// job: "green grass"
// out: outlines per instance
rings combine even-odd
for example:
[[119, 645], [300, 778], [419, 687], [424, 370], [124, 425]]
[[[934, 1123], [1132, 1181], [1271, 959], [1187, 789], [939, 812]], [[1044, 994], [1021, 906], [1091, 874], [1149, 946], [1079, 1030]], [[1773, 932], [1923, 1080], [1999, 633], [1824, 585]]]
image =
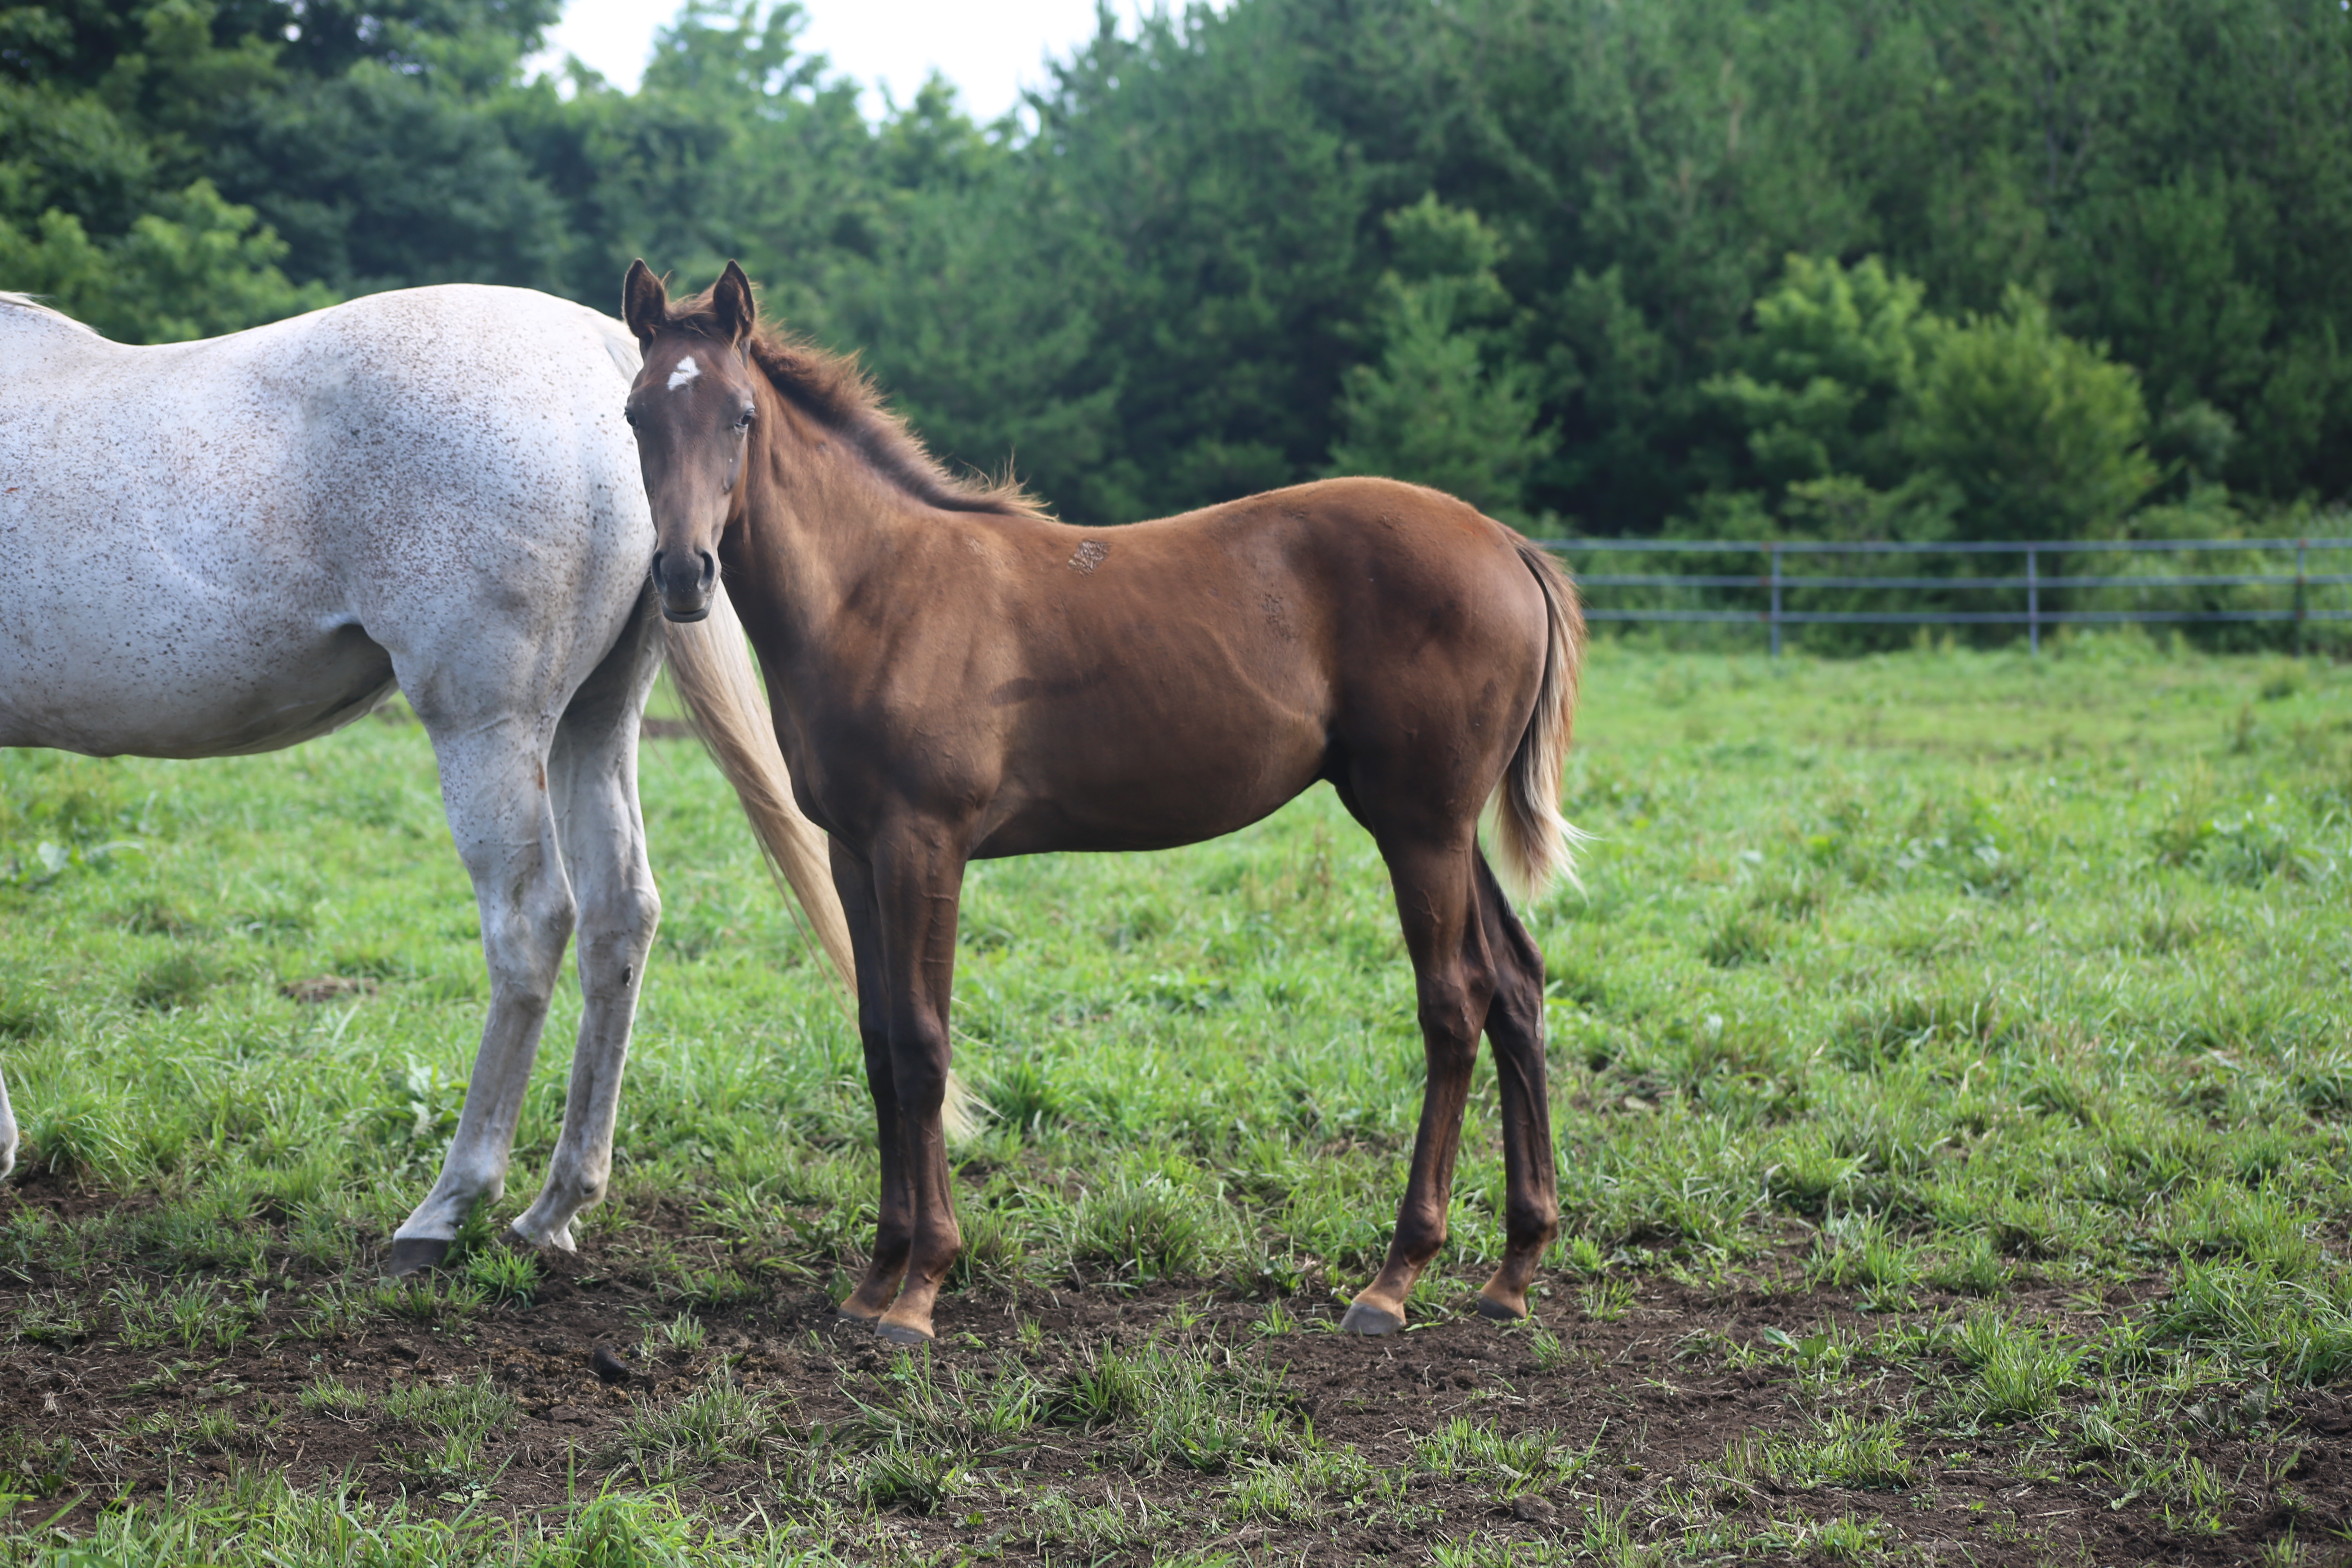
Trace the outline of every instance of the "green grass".
[[[1929, 1437], [2030, 1429], [2189, 1521], [2224, 1505], [2154, 1434], [2209, 1383], [2289, 1391], [2352, 1373], [2352, 1280], [2344, 1270], [2352, 1054], [2342, 999], [2352, 958], [2352, 673], [2210, 657], [2117, 637], [2057, 639], [2046, 658], [1931, 650], [1839, 663], [1594, 649], [1570, 775], [1570, 815], [1595, 835], [1583, 879], [1530, 911], [1545, 955], [1564, 1235], [1544, 1275], [1538, 1364], [1562, 1365], [1569, 1324], [1618, 1322], [1648, 1279], [1840, 1292], [1865, 1326], [1801, 1325], [1737, 1350], [1814, 1398], [1874, 1368], [1900, 1367], [1916, 1395], [1896, 1414], [1849, 1417], [1825, 1406], [1726, 1462], [1788, 1487], [1900, 1485]], [[578, 996], [561, 991], [519, 1133], [514, 1187], [448, 1275], [379, 1289], [368, 1263], [436, 1170], [461, 1102], [485, 992], [474, 903], [443, 828], [428, 747], [414, 724], [368, 722], [294, 752], [194, 764], [0, 752], [0, 1048], [34, 1169], [135, 1202], [7, 1215], [0, 1259], [110, 1282], [43, 1293], [10, 1321], [18, 1346], [111, 1346], [207, 1364], [289, 1301], [320, 1342], [369, 1322], [456, 1329], [533, 1299], [536, 1262], [484, 1243], [528, 1201], [556, 1135]], [[1411, 984], [1377, 856], [1321, 789], [1244, 835], [1175, 854], [985, 863], [967, 880], [955, 1024], [959, 1066], [992, 1113], [967, 1146], [962, 1286], [1112, 1289], [1202, 1278], [1281, 1300], [1253, 1332], [1277, 1347], [1377, 1266], [1400, 1191], [1423, 1079]], [[872, 1222], [876, 1160], [855, 1032], [772, 889], [717, 774], [688, 743], [659, 742], [644, 758], [646, 810], [666, 907], [623, 1100], [614, 1202], [583, 1219], [584, 1240], [618, 1248], [660, 1303], [640, 1328], [648, 1355], [699, 1352], [704, 1319], [785, 1289], [845, 1288]], [[843, 1506], [949, 1513], [977, 1505], [988, 1445], [1041, 1420], [1116, 1427], [1129, 1462], [1201, 1476], [1202, 1518], [1298, 1520], [1373, 1483], [1309, 1440], [1269, 1388], [1183, 1344], [1110, 1349], [1055, 1386], [934, 1367], [872, 1408], [869, 1446], [797, 1482]], [[634, 1424], [621, 1447], [646, 1486], [771, 1449], [782, 1414], [723, 1381]], [[1415, 1312], [1451, 1313], [1499, 1254], [1502, 1173], [1492, 1069], [1480, 1066], [1445, 1248]], [[359, 1517], [267, 1478], [245, 1481], [247, 1513], [184, 1516], [205, 1541], [322, 1559]], [[478, 1471], [504, 1396], [485, 1387], [403, 1414], [418, 1477]], [[1033, 1499], [1063, 1539], [1122, 1551], [1165, 1531], [1095, 1491]], [[541, 1545], [622, 1531], [709, 1545], [655, 1490], [574, 1510]], [[368, 1516], [386, 1560], [466, 1560], [523, 1548], [422, 1516]], [[1476, 1450], [1473, 1434], [1432, 1458], [1508, 1489], [1575, 1460], [1566, 1449]], [[108, 1517], [122, 1560], [169, 1559], [170, 1510]], [[1812, 1521], [1806, 1550], [1860, 1559], [1879, 1550], [1864, 1524]], [[2046, 1300], [2128, 1287], [2136, 1307], [2060, 1324]], [[1602, 1557], [1633, 1551], [1612, 1514], [1568, 1528]], [[690, 1211], [699, 1241], [637, 1225], [664, 1203]], [[302, 1404], [357, 1415], [351, 1390], [322, 1377]], [[23, 1444], [0, 1470], [47, 1477], [59, 1458]]]
[[1820, 1422], [1815, 1430], [1787, 1438], [1748, 1438], [1731, 1447], [1723, 1469], [1735, 1479], [1759, 1475], [1784, 1486], [1807, 1489], [1826, 1486], [1860, 1489], [1901, 1488], [1913, 1478], [1912, 1461], [1903, 1454], [1900, 1424], [1892, 1420], [1870, 1421], [1839, 1410]]

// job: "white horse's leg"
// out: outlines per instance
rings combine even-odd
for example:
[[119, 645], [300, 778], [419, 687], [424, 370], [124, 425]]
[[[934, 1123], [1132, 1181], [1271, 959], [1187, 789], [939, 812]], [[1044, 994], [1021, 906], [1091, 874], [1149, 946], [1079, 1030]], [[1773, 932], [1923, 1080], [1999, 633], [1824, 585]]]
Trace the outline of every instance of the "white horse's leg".
[[532, 1245], [573, 1250], [571, 1221], [606, 1196], [617, 1106], [634, 1015], [660, 908], [647, 858], [636, 780], [638, 734], [644, 703], [661, 662], [662, 644], [654, 598], [649, 589], [616, 647], [566, 709], [551, 757], [549, 773], [565, 859], [579, 908], [577, 962], [584, 1007], [571, 1072], [564, 1120], [544, 1185], [534, 1202], [510, 1228]]
[[477, 1202], [499, 1198], [522, 1100], [575, 912], [560, 852], [544, 771], [547, 747], [536, 719], [526, 707], [471, 722], [446, 719], [436, 706], [419, 709], [434, 739], [449, 825], [475, 887], [492, 992], [484, 1034], [452, 1146], [432, 1191], [395, 1233], [385, 1272], [395, 1276], [439, 1262]]
[[0, 1079], [0, 1180], [4, 1180], [12, 1173], [16, 1159], [19, 1139], [18, 1129], [7, 1094], [4, 1078]]

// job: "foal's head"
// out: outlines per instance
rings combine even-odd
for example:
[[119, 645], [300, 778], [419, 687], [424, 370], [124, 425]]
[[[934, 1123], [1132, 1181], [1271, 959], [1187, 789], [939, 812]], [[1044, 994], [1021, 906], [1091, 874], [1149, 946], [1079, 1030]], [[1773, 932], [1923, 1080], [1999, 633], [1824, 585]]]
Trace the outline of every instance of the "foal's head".
[[749, 345], [758, 320], [748, 278], [731, 260], [705, 305], [680, 310], [674, 321], [664, 284], [638, 259], [625, 279], [624, 318], [641, 345], [644, 364], [627, 399], [627, 417], [635, 436], [657, 539], [652, 569], [665, 615], [673, 621], [698, 622], [709, 615], [718, 572], [717, 552], [743, 472], [750, 431], [756, 414]]

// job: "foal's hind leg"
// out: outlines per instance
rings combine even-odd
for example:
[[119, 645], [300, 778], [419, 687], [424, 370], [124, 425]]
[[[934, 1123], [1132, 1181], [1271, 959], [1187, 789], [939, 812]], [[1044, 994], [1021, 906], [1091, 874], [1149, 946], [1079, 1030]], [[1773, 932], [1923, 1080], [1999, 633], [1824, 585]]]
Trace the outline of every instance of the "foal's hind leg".
[[579, 911], [577, 964], [584, 1005], [572, 1060], [562, 1128], [540, 1195], [510, 1228], [525, 1242], [572, 1251], [570, 1226], [577, 1213], [604, 1200], [609, 1179], [617, 1106], [635, 1011], [661, 908], [648, 863], [637, 788], [637, 750], [641, 712], [662, 658], [655, 601], [648, 588], [618, 643], [572, 700], [558, 728], [547, 771], [562, 848]]
[[1543, 1252], [1559, 1232], [1557, 1182], [1549, 1109], [1543, 1029], [1543, 969], [1540, 952], [1507, 902], [1482, 854], [1475, 858], [1476, 918], [1497, 977], [1484, 1025], [1496, 1058], [1506, 1166], [1505, 1258], [1473, 1303], [1484, 1316], [1516, 1320], [1527, 1315], [1527, 1295]]
[[1419, 1016], [1427, 1058], [1427, 1081], [1407, 1186], [1386, 1261], [1374, 1280], [1357, 1295], [1341, 1321], [1343, 1331], [1381, 1335], [1403, 1328], [1406, 1296], [1445, 1239], [1447, 1205], [1478, 1037], [1495, 994], [1496, 978], [1481, 924], [1473, 920], [1472, 845], [1382, 845], [1392, 881], [1404, 938], [1416, 974]]

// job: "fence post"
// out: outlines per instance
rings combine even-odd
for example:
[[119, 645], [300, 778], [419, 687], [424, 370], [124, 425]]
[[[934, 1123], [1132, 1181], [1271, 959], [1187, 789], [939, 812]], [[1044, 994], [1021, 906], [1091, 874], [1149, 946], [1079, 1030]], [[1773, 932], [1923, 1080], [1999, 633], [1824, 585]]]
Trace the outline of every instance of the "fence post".
[[1777, 542], [1768, 542], [1765, 546], [1769, 565], [1770, 598], [1769, 619], [1769, 645], [1771, 657], [1776, 659], [1781, 656], [1782, 576], [1780, 558], [1778, 553]]
[[2297, 542], [2296, 572], [2294, 598], [2294, 654], [2298, 659], [2305, 655], [2305, 645], [2306, 609], [2306, 594], [2305, 573], [2308, 539], [2299, 539]]
[[2038, 559], [2036, 551], [2030, 547], [2025, 551], [2028, 598], [2029, 637], [2030, 655], [2038, 657], [2040, 623], [2039, 616]]

